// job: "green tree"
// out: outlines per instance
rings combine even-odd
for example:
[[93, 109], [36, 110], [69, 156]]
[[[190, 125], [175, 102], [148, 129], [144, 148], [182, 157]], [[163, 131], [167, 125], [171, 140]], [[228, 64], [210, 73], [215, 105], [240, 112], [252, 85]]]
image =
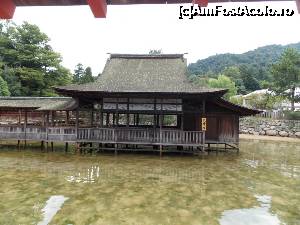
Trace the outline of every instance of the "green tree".
[[240, 66], [241, 80], [242, 78], [242, 80], [246, 91], [250, 92], [261, 89], [258, 81], [255, 77], [255, 69], [251, 66], [244, 65]]
[[220, 73], [228, 77], [234, 81], [237, 88], [237, 92], [240, 94], [244, 94], [246, 93], [246, 89], [245, 87], [242, 79], [241, 76], [240, 68], [236, 66], [229, 66], [231, 67], [227, 67]]
[[75, 68], [73, 76], [73, 83], [80, 84], [84, 84], [89, 82], [93, 82], [95, 79], [92, 74], [92, 72], [91, 67], [86, 67], [84, 70], [84, 66], [80, 63], [78, 63]]
[[92, 76], [92, 72], [91, 67], [86, 67], [85, 72], [84, 70], [84, 74], [82, 78], [80, 83], [82, 84], [90, 82], [93, 82], [94, 81], [94, 77]]
[[56, 95], [52, 87], [58, 85], [64, 85], [70, 83], [71, 79], [71, 75], [69, 71], [61, 65], [62, 60], [60, 55], [53, 50], [49, 44], [49, 38], [45, 33], [41, 32], [38, 26], [30, 24], [26, 22], [19, 26], [16, 25], [11, 22], [0, 22], [0, 45], [1, 65], [2, 71], [0, 71], [2, 77], [7, 83], [13, 96], [41, 96]]
[[216, 88], [221, 88], [228, 89], [228, 91], [224, 96], [225, 99], [229, 100], [230, 97], [237, 94], [237, 89], [234, 82], [228, 77], [224, 75], [219, 75], [217, 79], [211, 78], [208, 81], [208, 83], [209, 87]]
[[0, 96], [10, 96], [10, 92], [7, 84], [5, 80], [0, 76]]
[[291, 104], [291, 110], [294, 111], [295, 109], [295, 102], [300, 102], [300, 97], [296, 96], [295, 92], [296, 88], [300, 86], [300, 54], [296, 49], [289, 48], [283, 53], [278, 63], [274, 64], [272, 68], [271, 72], [273, 76], [273, 83], [271, 89], [277, 94], [290, 100]]
[[73, 83], [77, 83], [78, 84], [80, 83], [85, 71], [83, 65], [80, 63], [78, 63], [75, 67], [73, 75]]

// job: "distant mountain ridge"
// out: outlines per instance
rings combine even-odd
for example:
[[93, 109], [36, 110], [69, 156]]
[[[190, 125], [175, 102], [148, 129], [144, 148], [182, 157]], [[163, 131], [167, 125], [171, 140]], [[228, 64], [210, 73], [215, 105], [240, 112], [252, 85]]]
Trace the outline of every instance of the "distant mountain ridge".
[[205, 59], [199, 60], [195, 63], [189, 64], [188, 68], [191, 74], [199, 75], [209, 73], [211, 72], [216, 74], [222, 72], [226, 67], [235, 66], [248, 65], [253, 66], [260, 69], [264, 71], [268, 71], [270, 65], [278, 61], [279, 57], [286, 48], [294, 48], [300, 51], [300, 42], [286, 45], [269, 45], [257, 48], [258, 49], [253, 50], [240, 54], [234, 54], [230, 53], [214, 55], [209, 57]]

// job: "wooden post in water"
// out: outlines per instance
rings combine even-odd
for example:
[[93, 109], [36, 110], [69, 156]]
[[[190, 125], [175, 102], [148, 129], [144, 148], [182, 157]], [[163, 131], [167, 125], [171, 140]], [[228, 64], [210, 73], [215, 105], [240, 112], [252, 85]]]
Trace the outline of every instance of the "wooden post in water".
[[51, 142], [51, 150], [53, 153], [54, 149], [53, 142]]
[[66, 142], [65, 145], [65, 152], [68, 152], [68, 142]]
[[18, 149], [19, 151], [20, 149], [20, 140], [18, 140], [18, 145], [17, 143]]
[[117, 150], [118, 146], [118, 144], [115, 144], [114, 147], [115, 148], [114, 153], [116, 156], [118, 154]]
[[41, 151], [45, 150], [44, 149], [44, 141], [41, 141]]
[[80, 151], [80, 144], [81, 143], [77, 142], [75, 144], [75, 152], [77, 155]]

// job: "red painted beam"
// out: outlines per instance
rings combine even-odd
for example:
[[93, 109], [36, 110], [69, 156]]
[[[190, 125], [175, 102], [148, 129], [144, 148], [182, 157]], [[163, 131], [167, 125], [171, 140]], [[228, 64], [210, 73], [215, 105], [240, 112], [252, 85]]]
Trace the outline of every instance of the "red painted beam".
[[87, 0], [87, 2], [91, 9], [93, 13], [96, 18], [106, 18], [107, 6], [106, 0]]
[[12, 1], [14, 0], [0, 0], [0, 19], [11, 19], [13, 17], [15, 10], [16, 6], [14, 2]]
[[298, 12], [300, 15], [300, 0], [296, 0], [297, 10], [298, 8]]
[[207, 7], [208, 3], [208, 0], [193, 0], [193, 4], [197, 4], [201, 7]]

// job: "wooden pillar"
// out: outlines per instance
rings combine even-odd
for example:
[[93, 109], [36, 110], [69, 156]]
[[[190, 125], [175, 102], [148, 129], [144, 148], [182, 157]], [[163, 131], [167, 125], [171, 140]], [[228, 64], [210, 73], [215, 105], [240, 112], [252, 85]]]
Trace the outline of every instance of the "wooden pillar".
[[66, 142], [65, 145], [65, 152], [68, 152], [68, 142]]
[[[206, 101], [204, 98], [202, 101], [202, 117], [205, 117], [206, 111]], [[202, 147], [201, 151], [204, 153], [205, 147], [205, 140], [206, 142], [205, 138], [206, 139], [205, 135], [205, 131], [203, 131], [203, 140]]]
[[159, 148], [160, 146], [160, 157], [162, 157], [162, 143], [161, 145], [162, 141], [162, 130], [163, 116], [162, 114], [159, 115], [159, 119], [160, 133], [160, 142], [159, 140], [160, 144]]
[[43, 152], [44, 148], [44, 141], [41, 141], [41, 149]]
[[113, 117], [113, 122], [112, 126], [114, 127], [116, 123], [115, 119], [116, 121], [116, 114], [114, 113], [112, 113]]
[[21, 110], [18, 110], [18, 124], [20, 127], [21, 123]]
[[129, 128], [130, 117], [129, 108], [129, 98], [127, 98], [127, 112], [126, 117], [127, 115], [126, 123], [126, 127]]
[[92, 109], [91, 113], [91, 117], [90, 120], [91, 118], [90, 125], [92, 128], [93, 126], [93, 121], [94, 113]]
[[1, 1], [0, 14], [0, 19], [12, 19], [15, 11], [16, 6], [13, 0], [3, 0]]
[[75, 127], [76, 139], [78, 139], [78, 135], [79, 121], [79, 111], [77, 107], [75, 115], [76, 117], [75, 123]]
[[139, 114], [136, 114], [136, 125], [139, 125]]
[[54, 149], [53, 142], [51, 142], [51, 150], [53, 153]]
[[26, 135], [27, 129], [27, 111], [25, 111], [24, 127], [24, 148], [26, 148], [27, 143], [26, 139], [27, 139]]
[[77, 155], [80, 151], [80, 143], [78, 142], [76, 142], [75, 147], [75, 151]]
[[100, 108], [100, 127], [103, 127], [104, 125], [103, 121], [104, 117], [103, 112], [103, 99], [102, 97], [101, 101], [100, 105], [101, 103]]
[[70, 111], [66, 111], [66, 123], [65, 123], [67, 127], [69, 125], [70, 119]]
[[110, 126], [109, 125], [109, 121], [110, 113], [106, 113], [106, 127]]
[[118, 153], [117, 152], [118, 144], [116, 144], [118, 143], [114, 144], [114, 148], [115, 148], [114, 154], [117, 155]]
[[51, 111], [51, 126], [54, 127], [55, 125], [55, 120], [54, 122], [55, 117], [54, 119], [55, 115], [55, 112], [53, 111]]
[[18, 145], [17, 143], [18, 149], [19, 151], [20, 149], [20, 140], [18, 140]]
[[90, 7], [93, 13], [96, 18], [105, 18], [106, 16], [107, 8], [107, 4], [106, 0], [87, 0], [87, 3]]
[[46, 119], [45, 123], [46, 131], [46, 140], [48, 140], [49, 128], [49, 111], [47, 111], [46, 114]]
[[119, 112], [118, 107], [119, 109], [118, 102], [117, 100], [116, 107], [116, 120], [115, 125], [118, 126], [119, 124]]

